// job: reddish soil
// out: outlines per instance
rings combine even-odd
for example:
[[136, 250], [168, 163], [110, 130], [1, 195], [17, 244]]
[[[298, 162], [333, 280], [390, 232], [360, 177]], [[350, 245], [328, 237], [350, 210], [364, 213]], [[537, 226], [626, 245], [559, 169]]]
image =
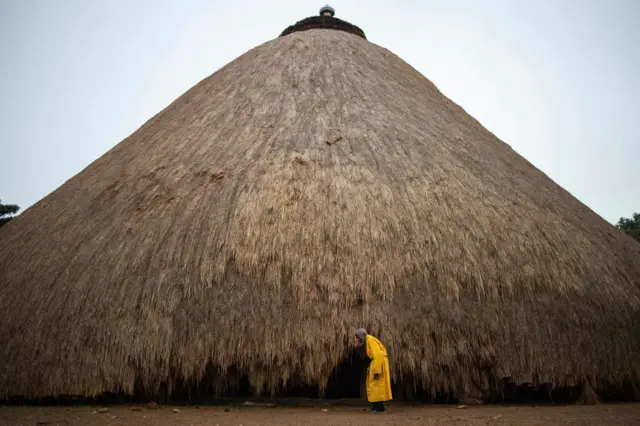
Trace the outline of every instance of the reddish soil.
[[[445, 424], [468, 425], [599, 425], [640, 425], [640, 403], [590, 406], [491, 406], [473, 407], [458, 409], [454, 406], [391, 406], [386, 414], [373, 414], [356, 407], [296, 408], [264, 408], [256, 407], [230, 408], [214, 407], [162, 407], [151, 410], [145, 406], [109, 406], [107, 413], [97, 413], [98, 407], [0, 407], [0, 425], [56, 426], [79, 425], [152, 425], [157, 426], [180, 425], [235, 426], [280, 425], [324, 426], [339, 425], [351, 426], [420, 425], [440, 425]], [[174, 408], [181, 411], [175, 413]]]

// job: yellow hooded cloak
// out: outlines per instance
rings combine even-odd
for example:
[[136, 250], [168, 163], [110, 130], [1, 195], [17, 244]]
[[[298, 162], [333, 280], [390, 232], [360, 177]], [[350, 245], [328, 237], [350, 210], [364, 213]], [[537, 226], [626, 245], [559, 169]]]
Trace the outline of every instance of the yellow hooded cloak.
[[[389, 363], [386, 349], [378, 339], [367, 334], [366, 339], [366, 348], [367, 356], [371, 359], [366, 380], [367, 396], [369, 402], [381, 402], [392, 400], [390, 373]], [[378, 375], [377, 381], [374, 377]]]

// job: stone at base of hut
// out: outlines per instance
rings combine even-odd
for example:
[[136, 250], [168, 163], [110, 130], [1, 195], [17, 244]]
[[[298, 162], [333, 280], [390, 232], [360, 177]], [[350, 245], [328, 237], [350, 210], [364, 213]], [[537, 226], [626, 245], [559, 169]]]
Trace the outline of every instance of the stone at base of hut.
[[632, 384], [632, 399], [636, 402], [640, 402], [640, 385], [634, 381]]
[[459, 398], [459, 403], [462, 405], [483, 405], [484, 403], [485, 402], [481, 399], [476, 397], [466, 395]]
[[588, 380], [584, 380], [582, 386], [581, 394], [576, 404], [592, 405], [596, 405], [601, 403], [597, 394], [591, 385]]
[[158, 407], [157, 403], [153, 402], [151, 402], [147, 404], [147, 408], [154, 409]]
[[174, 408], [173, 411], [173, 413], [179, 414], [181, 411], [180, 409], [176, 408]]

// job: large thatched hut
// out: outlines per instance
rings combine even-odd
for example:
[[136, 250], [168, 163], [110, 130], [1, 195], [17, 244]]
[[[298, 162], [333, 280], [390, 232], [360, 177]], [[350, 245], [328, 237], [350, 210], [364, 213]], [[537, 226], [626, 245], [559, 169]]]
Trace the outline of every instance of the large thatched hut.
[[244, 383], [253, 392], [279, 395], [306, 385], [325, 389], [350, 353], [350, 338], [355, 327], [366, 326], [389, 346], [396, 386], [459, 395], [501, 393], [504, 384], [552, 384], [556, 389], [588, 382], [591, 386], [620, 386], [637, 380], [640, 369], [640, 245], [617, 230], [503, 143], [395, 54], [368, 41], [362, 29], [325, 13], [287, 28], [280, 37], [252, 49], [195, 86], [125, 140], [0, 230], [0, 398], [147, 392], [197, 388], [228, 394]]

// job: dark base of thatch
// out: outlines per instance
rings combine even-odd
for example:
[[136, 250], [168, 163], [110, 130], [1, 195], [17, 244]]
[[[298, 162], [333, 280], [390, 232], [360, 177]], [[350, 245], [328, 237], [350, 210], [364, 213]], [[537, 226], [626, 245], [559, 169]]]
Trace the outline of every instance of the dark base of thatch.
[[[317, 385], [289, 384], [288, 388], [277, 390], [273, 396], [265, 389], [258, 391], [252, 388], [247, 377], [239, 373], [233, 386], [223, 391], [213, 385], [216, 381], [215, 373], [210, 372], [197, 384], [178, 382], [170, 388], [163, 382], [156, 390], [150, 391], [139, 384], [132, 395], [121, 393], [106, 393], [93, 398], [70, 396], [64, 396], [29, 399], [16, 397], [5, 400], [0, 400], [0, 404], [17, 405], [69, 405], [143, 403], [204, 405], [217, 404], [236, 404], [246, 401], [258, 401], [289, 405], [294, 401], [293, 405], [302, 400], [307, 404], [334, 404], [366, 402], [366, 389], [364, 384], [368, 362], [357, 352], [352, 352], [334, 371], [324, 389]], [[400, 403], [477, 405], [482, 404], [514, 404], [537, 405], [560, 404], [597, 404], [601, 402], [640, 402], [640, 383], [629, 379], [620, 386], [597, 383], [593, 380], [584, 380], [576, 386], [555, 388], [549, 383], [534, 385], [530, 383], [518, 385], [507, 379], [493, 384], [493, 388], [482, 390], [480, 386], [461, 394], [426, 388], [409, 376], [398, 377], [392, 388], [395, 402]]]
[[[133, 395], [106, 393], [93, 398], [70, 396], [49, 397], [36, 399], [28, 399], [16, 397], [0, 401], [0, 405], [38, 405], [45, 406], [60, 405], [65, 406], [88, 405], [141, 404], [152, 402], [163, 405], [242, 405], [246, 400], [258, 404], [274, 404], [280, 406], [352, 405], [365, 404], [366, 400], [353, 392], [354, 387], [351, 383], [345, 388], [339, 389], [337, 382], [332, 390], [328, 390], [322, 398], [317, 386], [296, 387], [274, 397], [265, 396], [256, 397], [248, 385], [238, 387], [235, 392], [217, 396], [213, 392], [200, 389], [177, 389], [170, 395], [161, 392], [155, 395], [142, 392]], [[482, 399], [474, 397], [456, 395], [444, 392], [433, 394], [419, 388], [408, 387], [395, 384], [393, 388], [394, 396], [394, 403], [400, 404], [404, 403], [438, 405], [457, 404], [544, 405], [588, 404], [624, 402], [640, 402], [640, 395], [635, 394], [631, 385], [621, 389], [609, 390], [596, 392], [589, 386], [580, 386], [551, 389], [550, 385], [534, 386], [524, 385], [506, 389], [503, 393], [486, 396]]]
[[587, 388], [582, 384], [566, 387], [553, 387], [549, 382], [536, 385], [529, 383], [519, 385], [505, 380], [500, 390], [471, 391], [467, 393], [458, 395], [448, 392], [431, 392], [418, 386], [396, 383], [393, 388], [394, 394], [394, 400], [417, 402], [428, 404], [462, 404], [466, 405], [497, 404], [555, 405], [578, 404], [596, 404], [602, 402], [612, 403], [619, 402], [640, 402], [640, 386], [634, 382], [628, 381], [621, 386], [601, 386], [596, 390], [587, 383]]

